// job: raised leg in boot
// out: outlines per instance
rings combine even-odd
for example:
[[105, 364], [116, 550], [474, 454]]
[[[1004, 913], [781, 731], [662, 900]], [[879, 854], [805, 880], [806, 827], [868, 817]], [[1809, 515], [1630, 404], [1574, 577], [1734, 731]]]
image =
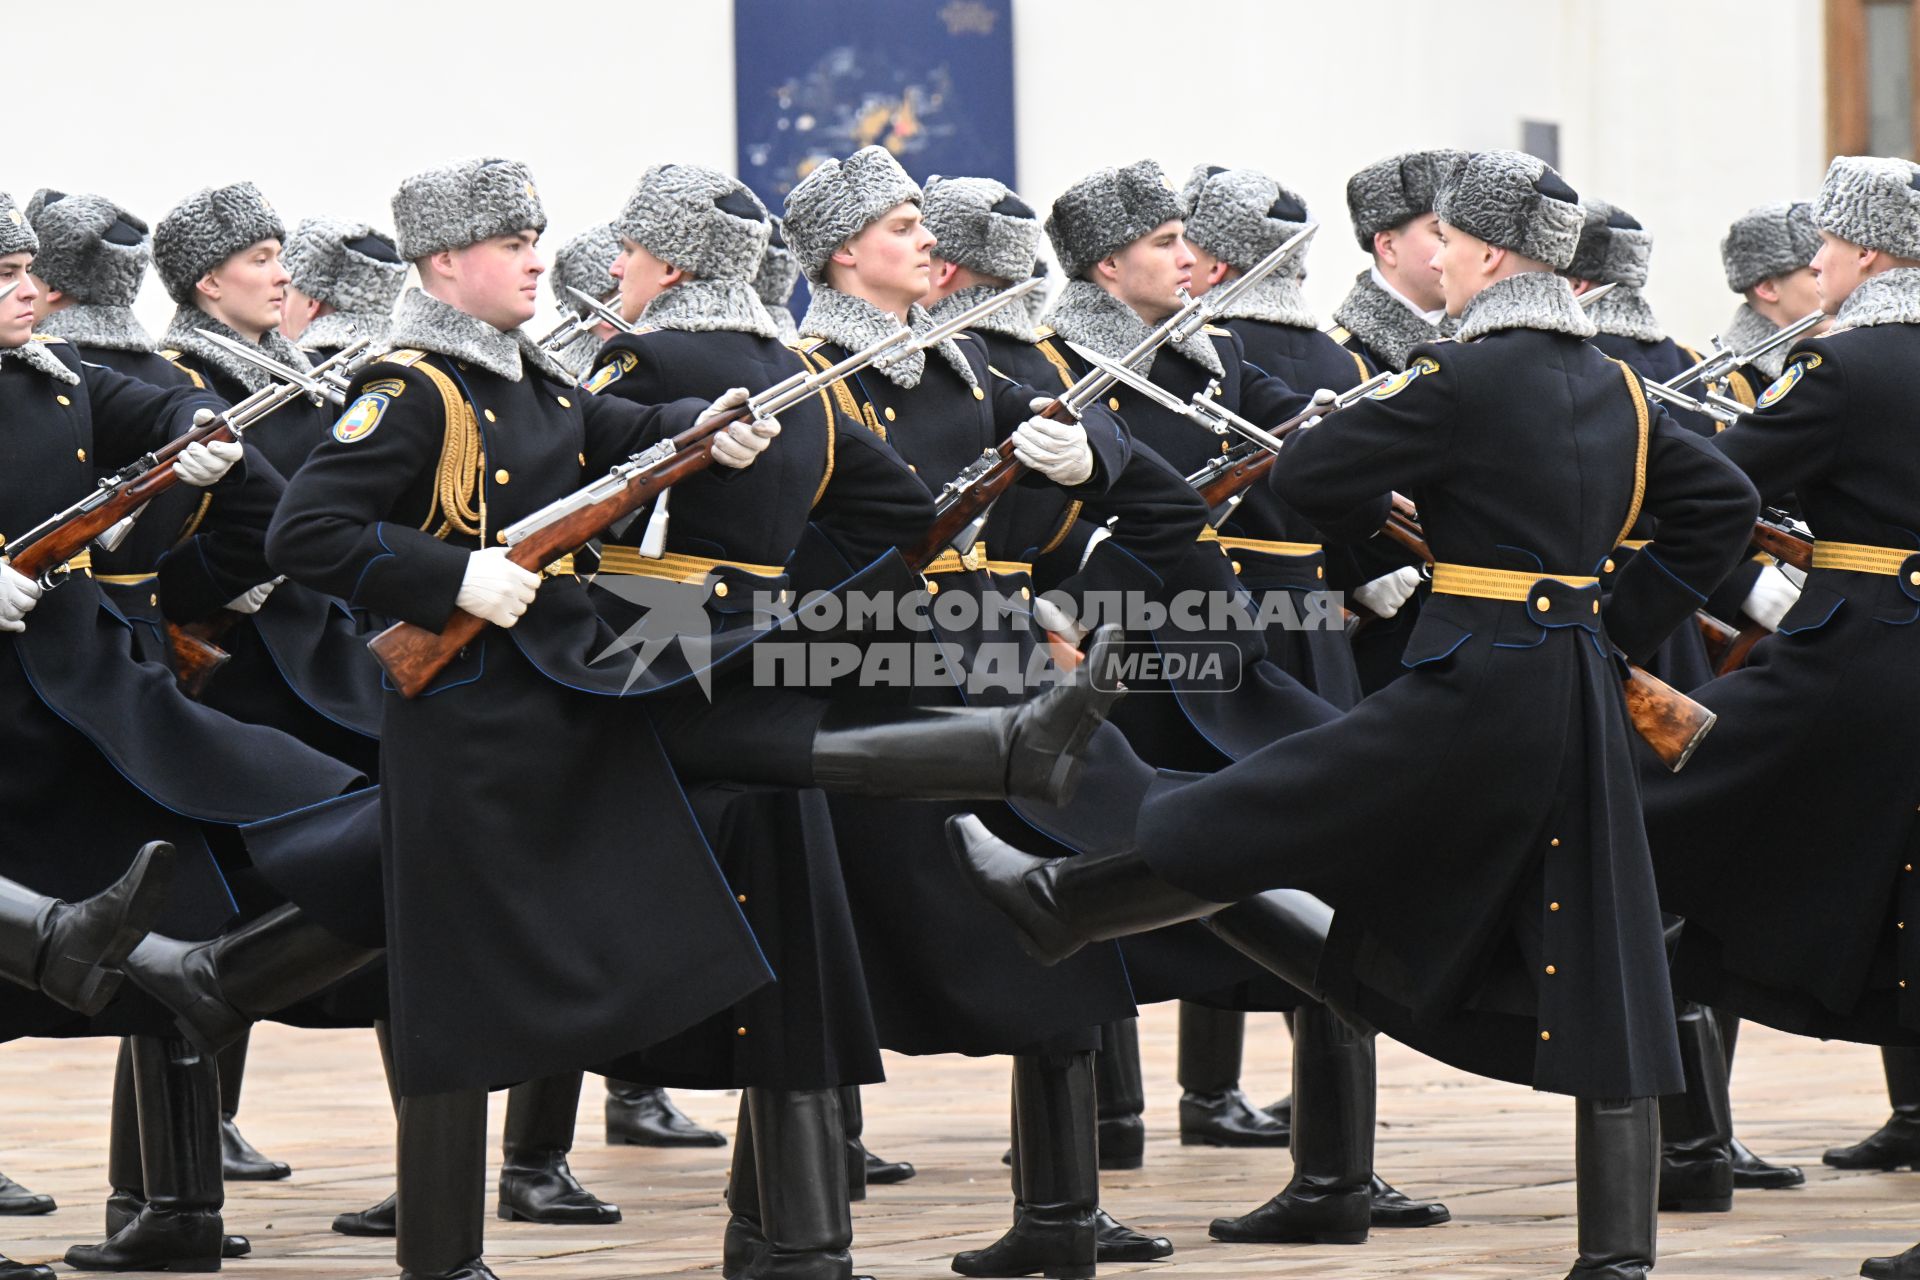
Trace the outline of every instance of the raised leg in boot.
[[181, 1038], [132, 1037], [130, 1054], [139, 1120], [143, 1206], [102, 1244], [73, 1246], [64, 1257], [69, 1266], [79, 1270], [207, 1272], [220, 1270], [225, 1240], [222, 1213], [224, 1194], [220, 1164], [218, 1079], [216, 1066], [198, 1047]]
[[1215, 1219], [1209, 1230], [1214, 1239], [1235, 1242], [1358, 1244], [1366, 1240], [1371, 1220], [1371, 1184], [1375, 1111], [1370, 1046], [1364, 1036], [1316, 1004], [1296, 1011], [1294, 1046], [1295, 1119], [1292, 1144], [1295, 1173], [1285, 1189], [1260, 1208], [1242, 1217]]
[[1288, 1145], [1289, 1129], [1252, 1104], [1240, 1087], [1246, 1014], [1182, 1001], [1179, 1006], [1177, 1077], [1183, 1092], [1179, 1106], [1181, 1144], [1223, 1147], [1280, 1147]]
[[1144, 1161], [1144, 1091], [1139, 1047], [1137, 1018], [1126, 1018], [1101, 1026], [1101, 1045], [1095, 1057], [1095, 1079], [1097, 1100], [1099, 1168], [1103, 1170], [1131, 1170], [1141, 1168]]
[[1654, 1267], [1656, 1252], [1656, 1205], [1660, 1152], [1659, 1111], [1653, 1099], [1604, 1100], [1580, 1099], [1576, 1101], [1576, 1157], [1579, 1257], [1567, 1280], [1644, 1280]]
[[1678, 1005], [1677, 1028], [1686, 1085], [1686, 1093], [1661, 1097], [1659, 1107], [1663, 1143], [1658, 1204], [1661, 1210], [1688, 1212], [1723, 1212], [1732, 1208], [1733, 1178], [1730, 1152], [1731, 1119], [1725, 1056], [1711, 1012], [1690, 1001]]
[[1013, 1094], [1014, 1132], [1015, 1219], [1012, 1228], [990, 1247], [958, 1253], [951, 1264], [958, 1274], [981, 1277], [1047, 1276], [1080, 1280], [1093, 1275], [1097, 1258], [1098, 1183], [1092, 1053], [1024, 1054], [1015, 1056]]
[[220, 1081], [222, 1124], [222, 1160], [226, 1179], [232, 1181], [272, 1181], [288, 1178], [292, 1172], [289, 1164], [268, 1158], [256, 1149], [238, 1129], [236, 1121], [244, 1081], [250, 1033], [244, 1031], [237, 1040], [222, 1049], [216, 1057]]
[[175, 862], [172, 845], [156, 841], [139, 849], [126, 873], [110, 887], [75, 905], [38, 894], [26, 885], [0, 876], [0, 977], [38, 991], [65, 1006], [90, 1016], [99, 1013], [116, 993], [121, 977], [117, 969], [151, 928], [165, 902]]
[[[391, 1195], [366, 1210], [339, 1214], [332, 1220], [331, 1229], [344, 1235], [393, 1238], [397, 1228], [396, 1195]], [[384, 1020], [376, 1020], [374, 1027], [388, 1089], [397, 1115], [399, 1103], [391, 1042], [390, 1024]]]
[[665, 1089], [649, 1087], [608, 1079], [605, 1106], [606, 1142], [610, 1145], [629, 1145], [647, 1147], [722, 1147], [728, 1141], [722, 1133], [702, 1127], [678, 1109]]
[[128, 977], [171, 1010], [181, 1033], [211, 1054], [237, 1039], [253, 1022], [325, 989], [377, 957], [379, 952], [352, 944], [327, 931], [295, 907], [287, 904], [209, 942], [189, 943], [150, 934], [128, 955], [124, 968]]
[[743, 1280], [849, 1280], [852, 1274], [851, 1249], [853, 1230], [845, 1175], [845, 1131], [837, 1090], [783, 1091], [748, 1087], [744, 1100], [749, 1110], [760, 1224], [765, 1243], [738, 1275]]
[[483, 1260], [487, 1098], [481, 1090], [404, 1097], [399, 1102], [397, 1133], [397, 1257], [404, 1280], [497, 1280]]
[[1830, 1149], [1822, 1157], [1824, 1164], [1841, 1169], [1874, 1169], [1890, 1171], [1904, 1167], [1920, 1171], [1920, 1048], [1884, 1047], [1881, 1051], [1892, 1111], [1890, 1118], [1878, 1131], [1855, 1145]]
[[510, 1089], [505, 1128], [497, 1214], [500, 1218], [556, 1224], [605, 1225], [621, 1221], [621, 1210], [591, 1194], [572, 1173], [566, 1158], [572, 1146], [583, 1077], [579, 1071], [523, 1083]]

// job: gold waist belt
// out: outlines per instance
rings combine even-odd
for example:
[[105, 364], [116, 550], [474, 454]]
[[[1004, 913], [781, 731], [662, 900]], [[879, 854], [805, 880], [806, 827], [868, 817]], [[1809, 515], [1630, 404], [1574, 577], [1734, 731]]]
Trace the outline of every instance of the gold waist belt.
[[1813, 545], [1812, 566], [1816, 569], [1832, 569], [1892, 576], [1898, 574], [1906, 561], [1919, 554], [1920, 550], [1882, 547], [1817, 539]]
[[1434, 564], [1431, 588], [1435, 593], [1494, 600], [1524, 602], [1529, 599], [1534, 585], [1546, 579], [1578, 588], [1598, 586], [1597, 577], [1495, 569], [1442, 562]]
[[925, 576], [983, 570], [1004, 575], [1031, 573], [1031, 564], [1024, 562], [994, 560], [989, 557], [987, 543], [978, 541], [963, 555], [950, 548], [944, 550], [922, 571]]
[[1322, 553], [1324, 549], [1322, 544], [1253, 539], [1234, 535], [1222, 535], [1216, 529], [1206, 528], [1198, 536], [1198, 542], [1215, 542], [1228, 552], [1245, 551], [1283, 556], [1308, 556]]
[[708, 575], [720, 570], [729, 569], [757, 577], [776, 579], [784, 577], [785, 572], [782, 566], [756, 564], [677, 553], [667, 553], [659, 557], [642, 556], [635, 548], [622, 545], [606, 545], [601, 548], [598, 572], [610, 574], [642, 576], [697, 585], [705, 581]]

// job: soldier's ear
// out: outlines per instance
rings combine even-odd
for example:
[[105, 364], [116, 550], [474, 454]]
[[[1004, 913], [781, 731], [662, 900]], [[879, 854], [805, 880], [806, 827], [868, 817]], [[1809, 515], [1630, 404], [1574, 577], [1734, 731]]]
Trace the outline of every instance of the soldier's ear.
[[843, 243], [831, 253], [829, 261], [848, 268], [855, 267], [855, 256], [852, 250], [852, 240]]
[[218, 301], [221, 294], [221, 286], [211, 269], [195, 282], [195, 290], [198, 295], [211, 301]]
[[1119, 272], [1117, 255], [1109, 255], [1093, 263], [1092, 269], [1096, 282], [1109, 282], [1117, 280]]
[[1760, 300], [1769, 303], [1778, 303], [1780, 299], [1779, 285], [1776, 278], [1770, 277], [1758, 282], [1752, 289], [1754, 296]]
[[1394, 229], [1383, 229], [1375, 232], [1372, 238], [1373, 250], [1375, 256], [1388, 265], [1397, 265], [1397, 247]]

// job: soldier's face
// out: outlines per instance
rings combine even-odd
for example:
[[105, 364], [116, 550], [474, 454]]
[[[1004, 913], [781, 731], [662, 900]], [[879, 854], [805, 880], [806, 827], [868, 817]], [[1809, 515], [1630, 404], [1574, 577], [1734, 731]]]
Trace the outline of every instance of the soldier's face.
[[[54, 291], [39, 276], [35, 275], [31, 277], [34, 288], [38, 294], [32, 303], [36, 327], [42, 327], [46, 319], [55, 309]], [[0, 282], [0, 287], [4, 287], [4, 282]]]
[[864, 295], [871, 300], [885, 298], [886, 305], [903, 307], [923, 300], [931, 284], [931, 252], [937, 241], [924, 225], [919, 207], [911, 202], [900, 204], [862, 230], [833, 255], [833, 262], [851, 267]]
[[1188, 241], [1188, 248], [1196, 261], [1190, 270], [1191, 278], [1189, 292], [1192, 297], [1200, 297], [1212, 288], [1224, 282], [1231, 268], [1211, 253]]
[[322, 304], [289, 283], [286, 288], [279, 326], [280, 332], [290, 341], [296, 342], [318, 316]]
[[0, 301], [0, 348], [15, 348], [27, 343], [35, 327], [35, 302], [40, 296], [40, 290], [28, 270], [33, 255], [22, 252], [0, 256], [0, 289], [19, 284], [12, 293]]
[[448, 301], [502, 331], [510, 331], [526, 323], [537, 312], [539, 279], [547, 267], [538, 250], [539, 232], [529, 229], [520, 232], [493, 237], [448, 254], [449, 270], [456, 296]]
[[1811, 267], [1805, 267], [1774, 278], [1769, 282], [1774, 286], [1780, 311], [1789, 318], [1788, 323], [1822, 308], [1821, 298], [1817, 278]]
[[230, 256], [207, 273], [197, 284], [202, 308], [231, 328], [256, 340], [280, 325], [290, 277], [281, 263], [281, 243], [276, 239], [262, 240]]
[[1376, 238], [1376, 255], [1383, 274], [1410, 300], [1429, 312], [1444, 305], [1436, 259], [1441, 244], [1440, 223], [1436, 216], [1429, 214], [1417, 218]]
[[1184, 224], [1179, 220], [1169, 220], [1096, 265], [1095, 270], [1110, 290], [1149, 324], [1155, 324], [1173, 314], [1181, 305], [1180, 292], [1191, 287], [1196, 257], [1184, 237]]
[[1484, 241], [1451, 225], [1439, 224], [1437, 232], [1437, 247], [1430, 264], [1438, 274], [1440, 291], [1447, 314], [1454, 317], [1461, 315], [1468, 303], [1491, 282], [1491, 272], [1494, 266], [1492, 248]]
[[1830, 315], [1835, 314], [1846, 299], [1866, 277], [1872, 252], [1824, 231], [1819, 232], [1822, 242], [1809, 267], [1814, 276], [1820, 308]]
[[622, 318], [630, 322], [636, 321], [651, 301], [682, 278], [682, 273], [633, 241], [622, 237], [620, 254], [610, 268], [611, 272], [620, 282], [619, 302]]

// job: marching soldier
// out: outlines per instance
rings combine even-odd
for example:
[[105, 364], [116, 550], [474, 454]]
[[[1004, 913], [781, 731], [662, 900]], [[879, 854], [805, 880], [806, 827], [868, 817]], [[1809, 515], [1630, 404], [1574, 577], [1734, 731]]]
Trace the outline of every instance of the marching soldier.
[[[571, 238], [556, 251], [548, 285], [561, 316], [586, 316], [588, 309], [568, 290], [575, 290], [597, 300], [605, 300], [618, 286], [610, 268], [620, 252], [620, 242], [609, 224], [599, 224]], [[583, 377], [594, 368], [600, 348], [617, 330], [606, 320], [599, 320], [554, 352], [555, 358]]]
[[[1683, 773], [1647, 782], [1647, 823], [1665, 905], [1686, 918], [1675, 959], [1676, 989], [1689, 998], [1802, 1034], [1911, 1045], [1920, 1024], [1909, 979], [1916, 976], [1903, 922], [1911, 901], [1916, 829], [1914, 797], [1882, 768], [1885, 746], [1905, 740], [1920, 705], [1912, 623], [1920, 618], [1919, 463], [1905, 427], [1906, 375], [1920, 342], [1920, 169], [1901, 158], [1840, 157], [1833, 161], [1811, 215], [1823, 242], [1811, 265], [1834, 327], [1823, 337], [1800, 340], [1752, 414], [1713, 439], [1716, 447], [1745, 470], [1766, 497], [1793, 493], [1817, 537], [1806, 589], [1746, 667], [1694, 692], [1722, 721]], [[1872, 1277], [1920, 1277], [1920, 1248], [1894, 1258], [1869, 1259], [1861, 1272]], [[1794, 853], [1821, 847], [1817, 866]], [[1841, 821], [1848, 839], [1831, 839]]]
[[[953, 823], [956, 852], [982, 891], [1020, 923], [1036, 954], [1067, 956], [1086, 941], [1212, 913], [1211, 928], [1351, 1016], [1465, 1068], [1576, 1097], [1581, 1253], [1572, 1276], [1642, 1277], [1653, 1267], [1658, 1096], [1680, 1087], [1659, 908], [1638, 815], [1626, 721], [1608, 641], [1641, 656], [1730, 570], [1757, 506], [1752, 489], [1709, 445], [1647, 404], [1636, 376], [1583, 342], [1594, 331], [1556, 271], [1571, 260], [1581, 223], [1577, 196], [1548, 165], [1516, 152], [1475, 153], [1454, 168], [1436, 196], [1447, 311], [1460, 316], [1459, 345], [1417, 347], [1405, 376], [1287, 445], [1270, 476], [1275, 490], [1310, 517], [1357, 534], [1379, 526], [1390, 488], [1413, 496], [1442, 563], [1407, 656], [1414, 671], [1331, 724], [1286, 738], [1205, 778], [1163, 772], [1137, 815], [1134, 852], [1042, 862], [1020, 853], [964, 820]], [[1623, 571], [1604, 616], [1594, 572], [1643, 505], [1661, 518], [1653, 546]], [[1399, 802], [1327, 803], [1355, 776], [1393, 777]], [[1296, 887], [1222, 909], [1280, 881]]]
[[302, 219], [286, 243], [281, 260], [289, 276], [278, 332], [318, 362], [364, 338], [376, 344], [384, 342], [393, 308], [405, 284], [406, 264], [400, 260], [391, 238], [368, 225], [325, 217]]
[[[1729, 289], [1744, 297], [1722, 337], [1731, 350], [1748, 351], [1766, 341], [1773, 333], [1822, 308], [1817, 282], [1810, 264], [1821, 244], [1808, 201], [1780, 202], [1757, 206], [1733, 222], [1720, 246]], [[1790, 349], [1781, 346], [1764, 354], [1749, 366], [1734, 371], [1729, 380], [1729, 393], [1751, 407], [1762, 391], [1783, 373]], [[1812, 331], [1816, 335], [1828, 326], [1824, 321]]]

